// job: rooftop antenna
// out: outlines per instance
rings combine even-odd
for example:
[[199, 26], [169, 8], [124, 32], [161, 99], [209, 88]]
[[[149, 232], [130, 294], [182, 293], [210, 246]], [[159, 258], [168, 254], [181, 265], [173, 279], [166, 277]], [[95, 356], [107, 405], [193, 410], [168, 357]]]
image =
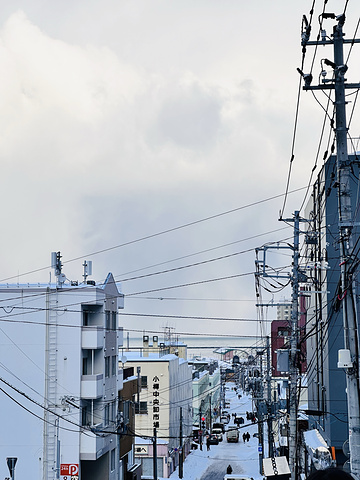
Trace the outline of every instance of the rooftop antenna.
[[82, 265], [84, 268], [83, 279], [84, 277], [84, 284], [86, 284], [87, 277], [92, 275], [92, 261], [88, 261], [84, 260], [84, 262]]
[[51, 255], [51, 267], [54, 269], [56, 278], [57, 278], [57, 284], [61, 286], [63, 285], [66, 279], [66, 275], [62, 273], [62, 268], [61, 255], [60, 251], [58, 252], [52, 252]]

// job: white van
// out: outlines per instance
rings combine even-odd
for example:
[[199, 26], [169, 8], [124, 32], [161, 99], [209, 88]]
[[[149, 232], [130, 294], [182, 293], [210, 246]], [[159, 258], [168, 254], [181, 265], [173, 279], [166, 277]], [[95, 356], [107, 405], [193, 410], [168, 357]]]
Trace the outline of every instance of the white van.
[[239, 431], [235, 428], [231, 429], [229, 429], [226, 433], [226, 438], [228, 443], [232, 442], [237, 443], [239, 440]]

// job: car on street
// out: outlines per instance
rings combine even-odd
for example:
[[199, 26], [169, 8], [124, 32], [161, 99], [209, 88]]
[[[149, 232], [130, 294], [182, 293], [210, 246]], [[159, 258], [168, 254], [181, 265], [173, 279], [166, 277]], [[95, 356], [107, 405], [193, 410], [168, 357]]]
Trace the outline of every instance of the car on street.
[[213, 428], [211, 432], [211, 434], [215, 435], [219, 438], [218, 439], [220, 443], [223, 439], [222, 430], [221, 428]]
[[239, 439], [239, 431], [235, 428], [231, 428], [233, 429], [229, 429], [226, 433], [226, 437], [228, 443], [229, 442], [238, 443]]
[[220, 422], [215, 422], [212, 424], [212, 428], [214, 429], [218, 428], [216, 429], [221, 429], [222, 433], [225, 433], [225, 427], [224, 423]]
[[219, 444], [219, 440], [216, 434], [210, 434], [208, 438], [207, 437], [207, 442], [211, 445], [217, 445]]
[[221, 423], [228, 424], [229, 422], [229, 417], [227, 415], [223, 415], [220, 417]]

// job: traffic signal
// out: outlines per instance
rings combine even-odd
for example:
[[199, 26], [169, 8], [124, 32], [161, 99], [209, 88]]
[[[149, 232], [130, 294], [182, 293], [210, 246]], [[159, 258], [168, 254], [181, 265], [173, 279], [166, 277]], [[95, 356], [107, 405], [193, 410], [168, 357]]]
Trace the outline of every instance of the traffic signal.
[[201, 428], [203, 429], [207, 428], [206, 427], [205, 417], [201, 417]]

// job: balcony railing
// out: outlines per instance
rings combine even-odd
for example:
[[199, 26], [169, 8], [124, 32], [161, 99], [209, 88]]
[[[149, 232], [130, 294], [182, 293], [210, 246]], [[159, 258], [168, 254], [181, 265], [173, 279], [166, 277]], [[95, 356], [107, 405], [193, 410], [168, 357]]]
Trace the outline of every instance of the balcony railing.
[[[105, 445], [105, 437], [87, 431], [81, 433], [80, 438], [80, 460], [96, 460], [102, 455], [102, 451]], [[92, 426], [96, 429], [101, 429], [102, 424]]]
[[104, 342], [104, 337], [103, 328], [96, 326], [82, 326], [82, 334], [81, 347], [84, 349], [98, 349], [103, 348]]
[[103, 396], [104, 389], [103, 380], [103, 374], [99, 374], [95, 375], [82, 375], [81, 380], [81, 398], [86, 399], [95, 399]]

